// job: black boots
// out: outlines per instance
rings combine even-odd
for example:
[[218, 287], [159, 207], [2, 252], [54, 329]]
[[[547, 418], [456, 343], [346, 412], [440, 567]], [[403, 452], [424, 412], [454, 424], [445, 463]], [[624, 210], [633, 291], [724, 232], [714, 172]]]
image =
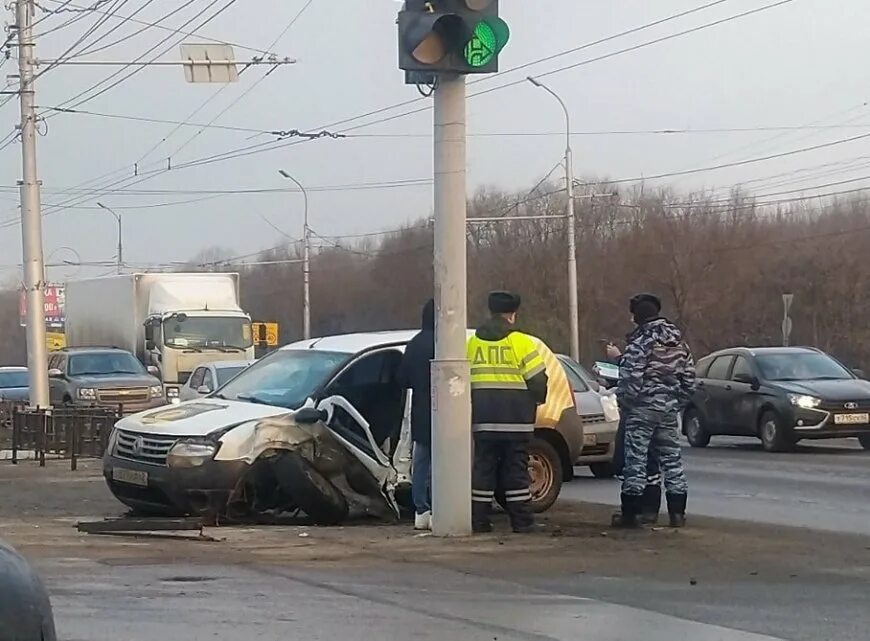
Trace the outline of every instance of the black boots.
[[613, 515], [612, 524], [614, 527], [627, 528], [636, 528], [640, 527], [639, 517], [642, 512], [643, 506], [643, 497], [638, 495], [630, 495], [623, 493], [621, 496], [621, 513]]
[[647, 485], [644, 490], [642, 512], [641, 520], [644, 525], [654, 525], [658, 524], [659, 514], [661, 508], [662, 490], [660, 485]]
[[669, 525], [673, 528], [680, 528], [685, 526], [686, 522], [686, 516], [687, 494], [667, 494], [667, 502], [669, 517]]

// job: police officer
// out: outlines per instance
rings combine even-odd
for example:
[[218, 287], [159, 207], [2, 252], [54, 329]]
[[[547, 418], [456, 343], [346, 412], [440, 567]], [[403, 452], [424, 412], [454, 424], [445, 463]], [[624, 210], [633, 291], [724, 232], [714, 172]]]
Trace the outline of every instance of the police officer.
[[53, 615], [47, 591], [26, 560], [0, 539], [0, 639], [20, 641], [56, 641], [56, 636]]
[[[654, 525], [658, 522], [662, 498], [662, 491], [661, 486], [662, 478], [658, 452], [653, 443], [649, 449], [647, 463], [647, 483], [643, 493], [643, 502], [641, 520], [644, 524]], [[625, 425], [627, 412], [625, 408], [620, 408], [620, 416], [612, 463], [614, 474], [620, 480], [624, 479], [625, 451]], [[622, 355], [621, 351], [611, 343], [606, 346], [608, 362], [618, 366]], [[612, 525], [619, 526], [623, 525], [622, 512], [616, 512], [612, 518]], [[626, 342], [631, 343], [633, 333], [628, 335]]]
[[683, 527], [685, 519], [688, 486], [681, 459], [678, 429], [678, 416], [689, 400], [695, 388], [695, 370], [692, 356], [678, 328], [660, 315], [662, 302], [653, 294], [638, 294], [631, 299], [629, 308], [637, 327], [621, 358], [617, 396], [625, 414], [625, 462], [621, 497], [623, 526], [634, 528], [643, 509], [643, 495], [647, 482], [647, 462], [651, 446], [657, 450], [663, 475], [671, 527]]
[[471, 426], [474, 437], [474, 465], [471, 484], [472, 524], [475, 532], [492, 532], [490, 517], [496, 487], [504, 490], [506, 509], [515, 533], [529, 532], [534, 525], [529, 487], [529, 460], [528, 445], [534, 433], [537, 408], [547, 401], [547, 374], [543, 360], [530, 336], [514, 330], [521, 297], [507, 292], [492, 292], [489, 296], [490, 317], [468, 341], [468, 359], [471, 363]]

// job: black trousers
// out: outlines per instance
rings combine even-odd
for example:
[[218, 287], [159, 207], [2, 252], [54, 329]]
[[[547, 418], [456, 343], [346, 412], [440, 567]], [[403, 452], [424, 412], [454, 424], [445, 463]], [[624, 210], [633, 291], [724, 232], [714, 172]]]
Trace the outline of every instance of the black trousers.
[[527, 528], [534, 524], [534, 518], [531, 508], [531, 495], [529, 487], [528, 460], [528, 439], [519, 440], [488, 435], [482, 437], [475, 435], [474, 442], [474, 460], [472, 474], [472, 515], [475, 526], [485, 525], [489, 523], [496, 489], [503, 490], [505, 498], [505, 507], [514, 528]]

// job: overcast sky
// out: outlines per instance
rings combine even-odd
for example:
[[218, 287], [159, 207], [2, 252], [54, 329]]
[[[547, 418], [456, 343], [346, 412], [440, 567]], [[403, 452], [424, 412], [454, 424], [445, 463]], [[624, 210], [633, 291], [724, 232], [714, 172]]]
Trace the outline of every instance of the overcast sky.
[[[85, 261], [113, 259], [117, 223], [95, 205], [98, 200], [124, 216], [126, 260], [132, 264], [186, 260], [210, 245], [225, 247], [240, 255], [275, 245], [282, 237], [263, 218], [293, 237], [301, 235], [302, 197], [293, 193], [213, 195], [202, 190], [271, 189], [291, 187], [277, 172], [283, 167], [310, 189], [311, 227], [324, 236], [378, 231], [431, 213], [431, 184], [395, 186], [395, 182], [432, 178], [431, 110], [348, 132], [354, 134], [413, 134], [409, 136], [360, 137], [254, 148], [262, 153], [183, 169], [185, 163], [273, 140], [269, 136], [214, 128], [200, 129], [79, 114], [54, 115], [38, 145], [43, 192], [46, 256], [53, 260], [75, 259], [70, 247]], [[775, 154], [870, 132], [867, 50], [870, 4], [865, 0], [795, 0], [779, 7], [546, 77], [572, 111], [577, 174], [623, 178], [647, 176]], [[307, 131], [419, 97], [397, 68], [395, 15], [401, 3], [390, 0], [314, 0], [277, 43], [270, 47], [309, 0], [239, 0], [197, 33], [298, 59], [263, 79], [265, 68], [250, 68], [230, 87], [186, 84], [180, 67], [150, 67], [78, 108], [104, 114], [205, 123], [235, 102], [214, 124], [265, 131], [297, 129]], [[469, 140], [469, 191], [486, 184], [510, 190], [528, 188], [551, 169], [563, 152], [563, 116], [551, 96], [524, 83], [468, 99], [469, 134], [552, 133], [540, 136], [472, 136]], [[501, 58], [502, 69], [510, 69], [706, 3], [700, 0], [502, 0], [502, 15], [512, 27], [512, 38]], [[777, 159], [659, 181], [681, 189], [722, 188], [748, 180], [761, 194], [808, 188], [867, 175], [870, 140], [865, 139]], [[468, 86], [471, 93], [573, 64], [769, 4], [775, 0], [728, 0], [696, 14]], [[46, 73], [36, 88], [38, 105], [58, 106], [119, 68], [63, 65]], [[179, 59], [177, 42], [196, 40], [149, 28], [137, 36], [87, 57], [97, 60], [129, 61], [169, 36], [148, 58], [169, 47], [164, 60]], [[17, 217], [15, 182], [20, 175], [20, 145], [0, 150], [2, 222]], [[52, 59], [67, 49], [99, 16], [94, 15], [44, 36], [38, 43], [39, 58]], [[583, 132], [672, 129], [751, 128], [810, 125], [817, 128], [789, 131], [579, 135]], [[20, 260], [20, 226], [0, 223], [0, 243], [6, 268]], [[176, 29], [210, 5], [221, 8], [226, 1], [196, 0], [161, 23]], [[179, 7], [178, 0], [152, 0], [135, 18], [154, 22]], [[77, 209], [55, 210], [49, 205], [70, 200], [69, 188], [100, 187], [124, 179], [112, 188], [77, 196]], [[432, 104], [425, 100], [333, 128], [333, 132]], [[0, 108], [2, 127], [10, 132], [19, 116], [16, 99]], [[143, 28], [129, 22], [95, 45], [109, 44]], [[66, 13], [45, 18], [36, 32], [49, 31], [77, 15]], [[392, 181], [394, 186], [363, 190], [317, 188]], [[130, 16], [144, 1], [113, 0], [120, 15]], [[52, 269], [52, 278], [92, 275], [94, 270]], [[808, 193], [854, 188], [870, 181], [857, 181]], [[110, 19], [89, 41], [119, 24]], [[255, 55], [237, 46], [239, 60]], [[132, 169], [137, 160], [143, 174], [135, 180]], [[6, 74], [14, 73], [14, 59], [2, 68]], [[771, 177], [805, 168], [808, 173]], [[190, 113], [218, 93], [198, 114]], [[169, 156], [175, 169], [163, 172]]]

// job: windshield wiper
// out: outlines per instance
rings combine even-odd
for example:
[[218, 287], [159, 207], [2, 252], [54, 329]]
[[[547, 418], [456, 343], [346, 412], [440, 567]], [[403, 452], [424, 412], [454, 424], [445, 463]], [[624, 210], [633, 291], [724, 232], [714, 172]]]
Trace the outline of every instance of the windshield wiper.
[[272, 404], [265, 400], [255, 396], [251, 395], [237, 395], [236, 399], [248, 402], [255, 404], [270, 405]]

